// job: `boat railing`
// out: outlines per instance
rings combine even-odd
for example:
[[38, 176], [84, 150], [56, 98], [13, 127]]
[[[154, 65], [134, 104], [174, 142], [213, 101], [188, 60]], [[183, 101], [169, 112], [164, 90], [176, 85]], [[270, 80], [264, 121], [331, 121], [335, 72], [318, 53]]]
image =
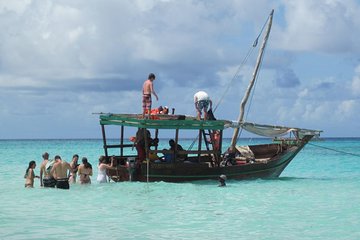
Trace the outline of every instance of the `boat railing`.
[[135, 145], [133, 144], [115, 144], [113, 145], [107, 145], [104, 147], [109, 148], [121, 148], [124, 147], [122, 148], [127, 147], [132, 147]]
[[[198, 163], [205, 162], [212, 162], [213, 164], [214, 160], [213, 158], [217, 153], [219, 157], [220, 155], [220, 151], [212, 150], [181, 150], [176, 152], [177, 157], [178, 156], [187, 156], [186, 159], [192, 159], [192, 162], [200, 162]], [[150, 149], [148, 154], [159, 154], [159, 153], [164, 155], [167, 154], [175, 154], [174, 151], [170, 150], [162, 150]], [[181, 158], [175, 159], [174, 158], [174, 162], [178, 161], [179, 160], [181, 161], [186, 160]]]
[[[181, 151], [177, 151], [177, 154], [183, 155], [184, 154], [214, 154], [218, 153], [218, 151], [210, 150], [183, 150]], [[171, 150], [149, 150], [150, 153], [154, 153], [155, 154], [159, 153], [166, 154], [170, 154], [175, 153]]]

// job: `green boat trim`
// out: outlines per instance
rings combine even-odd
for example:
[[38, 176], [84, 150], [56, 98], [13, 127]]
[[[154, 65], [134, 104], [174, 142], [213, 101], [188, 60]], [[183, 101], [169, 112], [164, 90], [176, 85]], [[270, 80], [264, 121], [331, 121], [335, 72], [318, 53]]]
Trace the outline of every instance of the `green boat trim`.
[[101, 114], [100, 117], [100, 125], [117, 125], [135, 127], [139, 128], [154, 129], [174, 129], [213, 130], [222, 130], [231, 125], [231, 121], [223, 120], [197, 120], [193, 116], [175, 115], [156, 115], [156, 119], [143, 119], [140, 114]]

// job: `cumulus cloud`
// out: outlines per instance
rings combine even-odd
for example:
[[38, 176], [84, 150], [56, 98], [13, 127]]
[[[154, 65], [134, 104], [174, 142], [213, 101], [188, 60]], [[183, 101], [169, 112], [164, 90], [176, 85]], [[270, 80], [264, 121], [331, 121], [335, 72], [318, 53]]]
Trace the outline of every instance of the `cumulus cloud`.
[[[219, 118], [236, 119], [241, 99], [251, 77], [256, 51], [242, 67], [237, 78], [232, 80], [254, 39], [259, 32], [271, 9], [275, 7], [275, 16], [267, 53], [262, 68], [261, 79], [256, 87], [251, 118], [266, 123], [287, 123], [291, 112], [291, 123], [301, 123], [300, 120], [320, 121], [331, 105], [349, 110], [341, 113], [347, 119], [351, 118], [351, 114], [358, 106], [347, 97], [351, 85], [353, 95], [358, 96], [360, 91], [358, 73], [352, 78], [340, 83], [332, 73], [309, 77], [314, 69], [304, 67], [304, 63], [313, 56], [299, 58], [293, 52], [309, 51], [358, 55], [357, 32], [353, 30], [359, 25], [359, 4], [352, 0], [303, 1], [299, 2], [250, 0], [204, 1], [174, 1], [170, 0], [156, 1], [94, 1], [66, 0], [62, 1], [46, 0], [14, 0], [0, 2], [0, 112], [3, 123], [0, 137], [31, 137], [38, 132], [45, 133], [37, 137], [53, 137], [51, 129], [59, 129], [58, 135], [71, 134], [79, 128], [83, 137], [94, 136], [92, 130], [98, 122], [90, 117], [92, 112], [141, 112], [141, 86], [150, 71], [156, 74], [155, 88], [161, 99], [153, 105], [166, 105], [176, 108], [176, 113], [195, 114], [192, 99], [194, 92], [201, 89], [208, 91], [215, 103], [222, 102], [216, 113]], [[16, 116], [38, 124], [30, 126], [23, 123]], [[9, 130], [14, 124], [21, 126], [16, 134]], [[337, 100], [335, 104], [328, 104], [329, 98]], [[74, 114], [82, 120], [74, 123]], [[57, 124], [55, 128], [50, 127], [49, 123]]]
[[280, 69], [277, 71], [276, 86], [283, 88], [289, 88], [298, 86], [300, 84], [300, 80], [299, 79], [296, 75], [292, 69]]
[[353, 0], [329, 0], [323, 1], [308, 0], [304, 1], [284, 1], [286, 25], [277, 30], [281, 31], [281, 37], [275, 43], [277, 47], [294, 51], [313, 51], [338, 53], [343, 52], [360, 51], [360, 48], [357, 40], [359, 37], [359, 31], [354, 31], [360, 23], [360, 7], [357, 1]]
[[360, 66], [358, 66], [355, 70], [355, 75], [352, 80], [351, 86], [352, 92], [355, 96], [360, 96]]

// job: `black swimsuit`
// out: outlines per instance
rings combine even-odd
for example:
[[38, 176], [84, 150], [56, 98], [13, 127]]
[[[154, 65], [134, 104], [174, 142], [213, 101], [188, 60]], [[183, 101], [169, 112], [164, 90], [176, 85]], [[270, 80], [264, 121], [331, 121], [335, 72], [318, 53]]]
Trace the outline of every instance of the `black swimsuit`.
[[56, 182], [56, 187], [62, 189], [68, 189], [70, 188], [68, 180], [68, 178], [61, 178], [63, 179], [58, 179]]

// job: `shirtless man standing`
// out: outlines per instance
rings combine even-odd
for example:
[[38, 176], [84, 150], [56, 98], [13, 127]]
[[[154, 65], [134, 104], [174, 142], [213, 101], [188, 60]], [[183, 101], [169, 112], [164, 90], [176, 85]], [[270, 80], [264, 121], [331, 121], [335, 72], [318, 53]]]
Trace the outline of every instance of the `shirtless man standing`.
[[46, 151], [42, 156], [44, 160], [43, 161], [41, 164], [40, 169], [40, 186], [47, 187], [55, 187], [56, 185], [56, 181], [52, 176], [50, 173], [52, 167], [54, 163], [54, 160], [49, 160], [49, 155]]
[[148, 111], [148, 118], [150, 118], [151, 108], [152, 103], [151, 94], [153, 94], [156, 98], [157, 101], [158, 99], [158, 97], [154, 90], [153, 82], [155, 79], [155, 75], [152, 73], [150, 73], [147, 80], [145, 82], [144, 81], [142, 93], [143, 91], [143, 97], [142, 101], [143, 105], [143, 115], [142, 113], [143, 118], [145, 118], [146, 110]]
[[58, 188], [65, 189], [69, 189], [69, 184], [67, 176], [67, 170], [71, 170], [70, 164], [65, 161], [62, 160], [60, 156], [56, 155], [58, 156], [55, 156], [55, 161], [56, 161], [52, 168], [50, 173], [56, 180], [56, 187]]
[[43, 175], [44, 173], [44, 178], [48, 178], [49, 177], [45, 169], [46, 169], [46, 165], [48, 162], [49, 155], [46, 151], [42, 156], [43, 157], [43, 161], [40, 166], [40, 185], [42, 188], [43, 184]]

